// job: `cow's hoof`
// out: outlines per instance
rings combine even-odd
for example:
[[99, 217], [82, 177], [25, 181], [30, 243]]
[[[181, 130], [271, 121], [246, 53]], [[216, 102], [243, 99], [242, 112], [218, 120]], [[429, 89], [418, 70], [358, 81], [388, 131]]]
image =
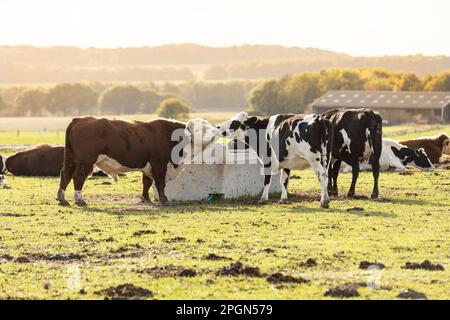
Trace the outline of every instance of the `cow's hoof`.
[[336, 191], [330, 190], [332, 191], [328, 191], [329, 195], [332, 196], [338, 196], [338, 192]]
[[329, 201], [325, 201], [327, 202], [322, 202], [321, 204], [321, 208], [328, 209], [329, 207]]
[[168, 202], [159, 202], [158, 201], [157, 206], [165, 207], [169, 207], [170, 205], [170, 203]]
[[66, 200], [61, 200], [57, 199], [58, 201], [58, 205], [63, 206], [70, 206], [70, 203]]
[[138, 205], [151, 205], [152, 203], [153, 202], [149, 199], [141, 199], [138, 203]]
[[87, 206], [87, 203], [83, 200], [79, 200], [75, 202], [78, 206], [85, 207]]
[[262, 199], [258, 201], [258, 204], [263, 205], [268, 203], [268, 200], [264, 200]]
[[289, 204], [290, 202], [289, 203], [288, 199], [282, 199], [278, 201], [278, 204]]
[[372, 199], [375, 199], [379, 197], [379, 194], [377, 193], [373, 193], [371, 196]]

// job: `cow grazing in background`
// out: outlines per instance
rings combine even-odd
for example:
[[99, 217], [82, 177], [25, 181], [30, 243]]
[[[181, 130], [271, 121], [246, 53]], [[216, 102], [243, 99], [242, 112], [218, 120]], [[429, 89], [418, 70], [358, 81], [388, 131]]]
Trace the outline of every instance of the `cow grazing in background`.
[[15, 154], [7, 158], [4, 162], [7, 171], [17, 176], [59, 176], [62, 167], [64, 156], [64, 147], [55, 145], [41, 144]]
[[347, 197], [355, 197], [355, 188], [360, 169], [360, 163], [366, 161], [371, 157], [371, 161], [374, 180], [374, 184], [371, 197], [376, 199], [379, 195], [378, 182], [380, 166], [379, 161], [382, 150], [382, 117], [378, 114], [369, 109], [336, 109], [321, 114], [332, 122], [334, 130], [334, 135], [332, 151], [332, 155], [333, 159], [330, 168], [328, 188], [330, 193], [334, 195], [338, 195], [337, 181], [341, 164], [343, 161], [352, 167], [352, 181]]
[[[405, 167], [409, 166], [424, 170], [429, 170], [434, 168], [424, 149], [415, 150], [407, 147], [391, 139], [382, 139], [382, 151], [379, 162], [380, 164], [380, 171], [387, 171], [391, 170], [398, 171], [403, 171]], [[371, 162], [372, 158], [369, 158], [369, 160], [364, 162], [360, 165], [360, 171], [371, 171], [372, 167]], [[344, 163], [342, 169], [343, 172], [351, 172], [352, 168], [348, 165]]]
[[[82, 117], [73, 119], [66, 129], [64, 163], [60, 179], [60, 187], [57, 194], [57, 199], [61, 205], [69, 204], [65, 198], [65, 191], [72, 178], [74, 183], [74, 195], [75, 203], [81, 206], [86, 206], [82, 193], [83, 186], [94, 165], [111, 175], [132, 171], [140, 171], [144, 174], [142, 181], [143, 185], [142, 200], [150, 202], [148, 191], [154, 181], [159, 197], [161, 204], [167, 203], [167, 198], [164, 192], [166, 178], [172, 179], [179, 175], [186, 164], [175, 163], [172, 157], [172, 151], [179, 141], [173, 141], [172, 135], [178, 130], [193, 142], [200, 142], [202, 149], [213, 142], [219, 131], [203, 119], [190, 120], [187, 124], [181, 122], [164, 119], [156, 119], [148, 122], [136, 121], [111, 120], [104, 118]], [[183, 157], [183, 148], [178, 154]]]
[[[324, 209], [329, 207], [329, 200], [327, 188], [328, 168], [330, 161], [332, 134], [332, 127], [330, 122], [319, 115], [276, 115], [263, 119], [255, 117], [249, 117], [247, 113], [243, 112], [238, 114], [218, 127], [222, 135], [249, 142], [251, 147], [255, 150], [262, 161], [266, 170], [264, 180], [264, 187], [260, 202], [268, 202], [269, 191], [272, 174], [281, 170], [281, 180], [282, 192], [280, 202], [286, 202], [288, 197], [288, 186], [291, 169], [305, 169], [311, 165], [321, 185], [321, 205]], [[251, 141], [249, 134], [252, 129], [257, 141]]]
[[444, 154], [450, 155], [450, 140], [449, 135], [445, 133], [438, 134], [440, 135], [429, 137], [425, 137], [409, 140], [400, 141], [400, 144], [404, 145], [410, 148], [417, 150], [423, 148], [427, 154], [429, 158], [433, 164], [438, 164], [444, 162], [443, 155]]

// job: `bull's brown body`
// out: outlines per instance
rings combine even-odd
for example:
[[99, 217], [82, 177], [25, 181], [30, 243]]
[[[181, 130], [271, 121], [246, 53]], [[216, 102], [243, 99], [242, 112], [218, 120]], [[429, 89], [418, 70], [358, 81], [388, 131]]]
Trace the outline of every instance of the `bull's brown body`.
[[59, 176], [63, 164], [64, 154], [64, 146], [59, 146], [46, 144], [42, 144], [27, 150], [19, 152], [14, 155], [7, 158], [5, 162], [7, 170], [11, 173], [17, 176]]
[[432, 137], [425, 137], [416, 139], [400, 141], [400, 144], [406, 145], [409, 148], [417, 150], [423, 147], [429, 158], [433, 164], [438, 164], [441, 162], [443, 153], [450, 154], [449, 137], [447, 133], [441, 133], [440, 135]]

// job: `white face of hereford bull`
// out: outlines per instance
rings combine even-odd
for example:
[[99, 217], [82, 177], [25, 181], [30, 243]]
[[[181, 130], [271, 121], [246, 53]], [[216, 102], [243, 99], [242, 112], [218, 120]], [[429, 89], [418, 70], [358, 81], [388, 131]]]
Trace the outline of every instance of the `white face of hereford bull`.
[[196, 143], [201, 143], [202, 149], [206, 148], [207, 146], [211, 144], [220, 133], [219, 129], [218, 129], [213, 126], [206, 120], [199, 118], [189, 120], [186, 126], [185, 133], [191, 140], [191, 144]]

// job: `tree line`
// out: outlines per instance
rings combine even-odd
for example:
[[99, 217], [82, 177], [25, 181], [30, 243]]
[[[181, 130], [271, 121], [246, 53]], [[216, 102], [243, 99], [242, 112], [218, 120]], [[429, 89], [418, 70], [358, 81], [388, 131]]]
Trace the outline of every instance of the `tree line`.
[[11, 86], [0, 88], [0, 116], [67, 116], [88, 114], [99, 115], [114, 115], [144, 113], [154, 113], [163, 100], [170, 98], [179, 98], [194, 106], [196, 110], [222, 111], [227, 110], [234, 111], [243, 109], [247, 107], [247, 96], [251, 89], [255, 86], [257, 82], [245, 81], [211, 82], [190, 81], [178, 83], [169, 82], [158, 84], [152, 82], [132, 84], [128, 83], [122, 84], [91, 82], [62, 83], [54, 85], [32, 86]]

